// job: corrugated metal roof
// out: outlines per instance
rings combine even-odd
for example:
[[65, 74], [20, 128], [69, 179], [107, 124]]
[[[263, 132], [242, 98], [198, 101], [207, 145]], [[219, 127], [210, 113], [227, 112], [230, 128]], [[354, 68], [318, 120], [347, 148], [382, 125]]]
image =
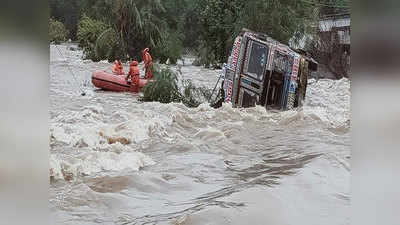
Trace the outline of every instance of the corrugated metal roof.
[[336, 19], [325, 19], [320, 21], [319, 24], [319, 29], [324, 32], [329, 31], [333, 28], [344, 27], [349, 27], [351, 24], [351, 18], [340, 18]]

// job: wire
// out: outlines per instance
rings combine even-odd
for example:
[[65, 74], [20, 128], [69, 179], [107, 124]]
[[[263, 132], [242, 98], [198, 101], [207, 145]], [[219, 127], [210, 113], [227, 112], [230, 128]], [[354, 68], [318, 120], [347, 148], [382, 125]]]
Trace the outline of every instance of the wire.
[[[67, 67], [70, 72], [72, 75], [77, 85], [77, 86], [82, 93], [81, 94], [82, 96], [86, 95], [85, 91], [81, 88], [80, 84], [77, 79], [74, 73], [70, 67], [68, 63], [67, 62]], [[58, 51], [60, 55], [64, 58], [64, 61], [67, 61], [65, 56], [64, 56], [60, 50], [57, 45], [54, 45]]]

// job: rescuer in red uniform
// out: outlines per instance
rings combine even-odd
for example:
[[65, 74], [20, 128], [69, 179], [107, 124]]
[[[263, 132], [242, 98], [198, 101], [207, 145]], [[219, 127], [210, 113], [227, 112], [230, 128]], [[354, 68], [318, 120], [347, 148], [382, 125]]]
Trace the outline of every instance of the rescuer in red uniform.
[[114, 73], [112, 74], [120, 75], [124, 75], [123, 68], [123, 66], [120, 60], [115, 60], [112, 71]]
[[144, 61], [145, 67], [144, 66], [145, 72], [145, 79], [151, 79], [153, 78], [152, 69], [152, 58], [149, 52], [149, 48], [147, 48], [143, 50], [142, 55], [142, 60]]
[[133, 61], [130, 63], [130, 67], [129, 72], [126, 78], [128, 82], [131, 80], [131, 84], [134, 85], [135, 88], [137, 88], [137, 93], [139, 89], [139, 88], [140, 70], [139, 72], [138, 63], [137, 61]]

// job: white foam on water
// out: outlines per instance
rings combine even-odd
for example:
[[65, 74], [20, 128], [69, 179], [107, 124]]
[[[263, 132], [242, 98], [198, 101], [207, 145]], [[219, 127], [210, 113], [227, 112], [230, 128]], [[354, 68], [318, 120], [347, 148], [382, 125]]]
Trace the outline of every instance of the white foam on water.
[[[331, 128], [335, 128], [342, 127], [349, 128], [350, 124], [350, 81], [346, 78], [339, 80], [335, 80], [323, 79], [316, 81], [314, 79], [310, 79], [307, 89], [306, 99], [303, 107], [291, 110], [277, 112], [266, 111], [263, 116], [258, 116], [257, 119], [266, 120], [273, 123], [281, 125], [285, 125], [297, 122], [307, 121], [311, 121], [319, 123]], [[253, 111], [245, 111], [254, 114], [260, 114], [263, 109], [262, 107], [255, 107]]]
[[194, 135], [194, 138], [196, 138], [200, 139], [204, 141], [208, 141], [212, 140], [214, 141], [225, 137], [224, 133], [222, 131], [212, 127], [207, 127], [209, 128], [201, 129]]
[[72, 111], [62, 112], [54, 118], [52, 120], [50, 131], [50, 137], [55, 141], [61, 142], [67, 145], [72, 146], [92, 147], [95, 148], [100, 142], [104, 142], [104, 139], [100, 140], [100, 137], [98, 132], [98, 128], [103, 125], [104, 111], [102, 107], [93, 105], [91, 106], [84, 107], [82, 111]]
[[305, 105], [303, 108], [304, 114], [310, 117], [315, 118], [319, 118], [323, 122], [333, 127], [338, 127], [348, 123], [350, 120], [350, 100], [351, 96], [350, 89], [350, 82], [347, 78], [343, 78], [339, 80], [322, 79], [317, 81], [310, 79], [309, 84], [307, 88], [306, 100]]
[[[63, 159], [60, 155], [50, 154], [50, 176], [54, 178], [55, 180], [62, 179], [70, 180], [80, 176], [91, 175], [102, 172], [113, 171], [120, 171], [125, 170], [136, 171], [145, 166], [153, 165], [156, 163], [151, 158], [140, 152], [126, 152], [122, 150], [122, 153], [117, 153], [112, 151], [108, 152], [90, 152], [84, 153], [78, 156], [70, 157]], [[117, 143], [112, 146], [116, 152], [116, 150], [126, 149], [128, 147]]]
[[107, 61], [109, 60], [102, 60], [97, 63], [104, 64], [111, 64]]
[[[156, 136], [165, 137], [167, 141], [175, 138], [166, 132], [167, 128], [172, 124], [172, 114], [161, 115], [151, 110], [139, 110], [134, 113], [129, 113], [125, 111], [121, 110], [114, 112], [109, 119], [101, 106], [92, 105], [84, 108], [82, 111], [75, 111], [63, 112], [53, 118], [50, 129], [50, 135], [53, 141], [60, 142], [70, 146], [85, 147], [97, 150], [109, 147], [108, 145], [117, 142], [128, 144], [137, 144], [146, 140], [155, 135]], [[107, 121], [112, 118], [118, 118], [124, 120], [124, 122], [113, 124]], [[171, 105], [166, 107], [173, 108]]]
[[[338, 80], [310, 80], [304, 107], [290, 111], [266, 111], [264, 107], [245, 108], [232, 108], [231, 103], [224, 103], [221, 108], [215, 109], [204, 103], [196, 108], [187, 108], [181, 103], [162, 104], [157, 102], [138, 103], [135, 97], [127, 94], [92, 91], [85, 97], [64, 105], [63, 99], [72, 99], [66, 82], [56, 82], [64, 79], [73, 81], [71, 76], [64, 76], [66, 63], [80, 70], [96, 70], [102, 67], [110, 69], [113, 64], [103, 61], [99, 63], [80, 59], [77, 55], [79, 51], [66, 51], [66, 61], [56, 56], [57, 50], [51, 46], [51, 67], [53, 103], [58, 108], [51, 108], [51, 121], [50, 134], [51, 139], [50, 174], [54, 180], [77, 180], [66, 185], [80, 183], [83, 176], [99, 177], [129, 174], [133, 176], [137, 175], [128, 171], [137, 171], [146, 166], [154, 165], [154, 161], [142, 152], [149, 151], [157, 157], [173, 158], [177, 160], [162, 159], [159, 164], [138, 175], [142, 178], [135, 181], [145, 184], [154, 171], [156, 177], [171, 173], [170, 183], [180, 182], [193, 188], [215, 180], [215, 185], [235, 185], [238, 180], [225, 169], [224, 158], [230, 163], [240, 160], [234, 169], [243, 169], [253, 165], [263, 164], [262, 158], [241, 146], [256, 137], [241, 133], [259, 129], [266, 134], [266, 144], [271, 140], [287, 146], [290, 151], [278, 151], [276, 155], [291, 158], [300, 157], [305, 152], [292, 150], [292, 145], [298, 145], [307, 150], [323, 154], [289, 176], [283, 175], [276, 186], [264, 188], [259, 186], [237, 192], [226, 198], [227, 202], [244, 203], [244, 207], [223, 207], [206, 214], [202, 210], [197, 224], [225, 224], [244, 224], [248, 223], [263, 224], [269, 221], [274, 224], [348, 224], [349, 182], [350, 178], [349, 159], [349, 150], [346, 137], [331, 135], [327, 141], [314, 137], [303, 136], [298, 140], [296, 130], [287, 129], [286, 125], [300, 125], [306, 131], [314, 131], [315, 125], [321, 124], [326, 127], [349, 126], [350, 116], [350, 81], [346, 79]], [[129, 202], [135, 208], [127, 213], [136, 216], [157, 214], [154, 210], [154, 205], [164, 205], [167, 212], [177, 212], [174, 205], [181, 205], [178, 195], [189, 195], [194, 198], [203, 193], [203, 189], [191, 192], [181, 192], [171, 188], [169, 194], [161, 199], [158, 193], [146, 193], [146, 197], [142, 199], [136, 197], [143, 194], [133, 187], [129, 187], [130, 195], [115, 193], [114, 197], [120, 198], [122, 202]], [[93, 191], [83, 182], [81, 186], [74, 186], [75, 193], [64, 194], [75, 200], [64, 203], [81, 214], [88, 214], [106, 212], [117, 205], [114, 201], [102, 199], [97, 202], [82, 200], [85, 209], [76, 207], [74, 202], [86, 194], [86, 190]], [[184, 79], [192, 79], [196, 86], [214, 87], [219, 71], [192, 66], [183, 66], [182, 70]], [[270, 123], [279, 129], [288, 130], [288, 137], [268, 137]], [[194, 161], [196, 174], [186, 174], [179, 171], [191, 171]], [[69, 219], [76, 216], [68, 211], [63, 217]], [[101, 215], [95, 218], [107, 220], [109, 215]], [[217, 161], [210, 160], [210, 154], [215, 154]], [[264, 143], [257, 143], [254, 148], [262, 148]], [[53, 188], [64, 189], [62, 182]], [[86, 76], [89, 74], [76, 72], [78, 76]], [[282, 221], [287, 223], [276, 223], [271, 218]], [[95, 196], [113, 196], [108, 193]], [[222, 203], [225, 198], [218, 198], [217, 201]], [[220, 210], [227, 210], [226, 214], [221, 214]], [[206, 206], [205, 211], [214, 206]], [[217, 186], [210, 186], [210, 191]], [[222, 146], [226, 142], [229, 147]], [[268, 148], [265, 153], [271, 153]], [[311, 134], [318, 134], [319, 130]], [[198, 179], [192, 181], [193, 176]]]

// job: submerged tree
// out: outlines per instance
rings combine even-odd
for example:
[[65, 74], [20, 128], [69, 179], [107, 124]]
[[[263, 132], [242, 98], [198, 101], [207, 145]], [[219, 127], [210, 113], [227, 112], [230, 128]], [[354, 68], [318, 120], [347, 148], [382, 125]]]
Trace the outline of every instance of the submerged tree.
[[207, 101], [211, 93], [210, 89], [203, 87], [197, 87], [193, 84], [191, 80], [178, 79], [178, 74], [174, 72], [169, 68], [165, 68], [161, 69], [157, 67], [154, 67], [154, 78], [157, 82], [148, 82], [143, 89], [143, 96], [141, 99], [141, 101], [149, 102], [156, 101], [163, 103], [177, 102], [181, 102], [188, 107], [197, 107], [202, 103]]

